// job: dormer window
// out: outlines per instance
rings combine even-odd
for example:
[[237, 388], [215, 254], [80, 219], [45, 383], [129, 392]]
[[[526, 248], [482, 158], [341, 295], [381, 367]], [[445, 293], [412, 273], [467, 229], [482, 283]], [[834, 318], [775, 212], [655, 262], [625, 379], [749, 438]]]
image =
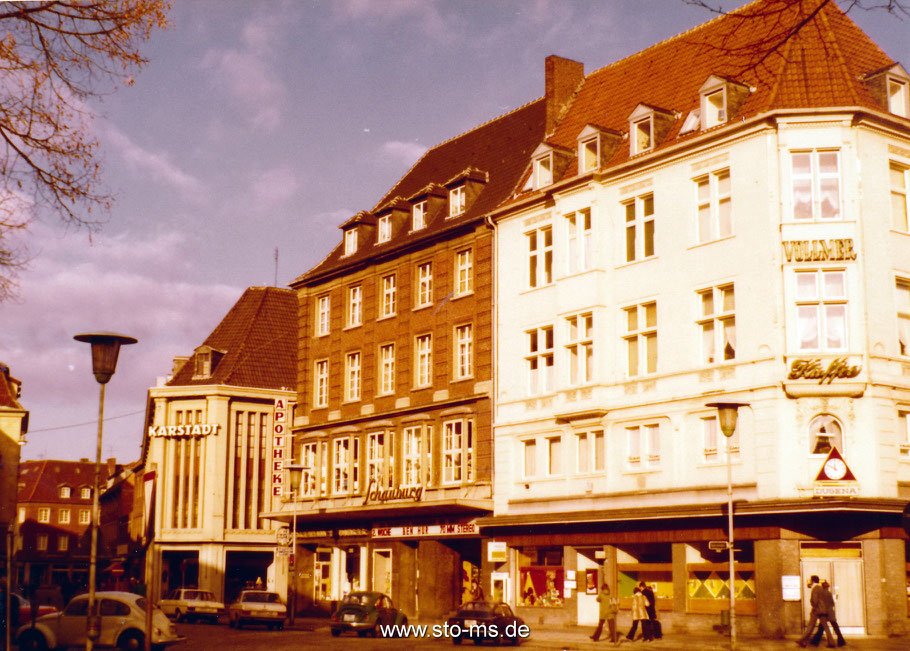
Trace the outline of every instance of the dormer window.
[[710, 93], [705, 96], [705, 127], [710, 128], [727, 122], [726, 97], [725, 89], [721, 89]]
[[352, 228], [344, 232], [344, 255], [347, 256], [354, 254], [357, 249], [357, 233], [356, 229]]
[[[698, 111], [701, 129], [708, 129], [722, 125], [728, 122], [730, 118], [740, 112], [753, 89], [749, 86], [733, 80], [711, 74], [699, 89], [700, 102]], [[690, 125], [688, 119], [686, 125]], [[686, 130], [684, 125], [682, 132]]]
[[59, 489], [59, 497], [63, 499], [68, 499], [71, 495], [71, 491], [70, 487], [66, 486], [60, 486]]
[[584, 173], [590, 171], [597, 169], [600, 165], [600, 139], [597, 135], [580, 142], [579, 153], [579, 160], [580, 172]]
[[578, 174], [584, 174], [602, 168], [614, 153], [622, 138], [621, 133], [610, 129], [605, 129], [593, 124], [587, 124], [577, 136], [577, 150], [575, 154], [577, 160]]
[[679, 135], [683, 135], [695, 131], [699, 128], [701, 123], [700, 118], [700, 109], [693, 109], [688, 115], [679, 131]]
[[893, 64], [885, 68], [864, 75], [863, 82], [877, 104], [885, 110], [895, 115], [906, 118], [910, 117], [910, 75], [904, 67], [899, 64]]
[[391, 215], [386, 215], [379, 218], [378, 223], [377, 240], [377, 244], [387, 242], [391, 240], [392, 228]]
[[212, 354], [210, 350], [197, 352], [195, 358], [195, 362], [194, 377], [199, 377], [203, 378], [211, 376], [212, 358]]
[[421, 201], [413, 205], [412, 212], [412, 230], [415, 231], [420, 230], [426, 227], [427, 201]]
[[653, 148], [653, 121], [651, 116], [633, 123], [632, 122], [630, 139], [631, 145], [631, 154], [634, 155], [645, 152]]
[[466, 194], [464, 184], [453, 188], [449, 192], [449, 218], [464, 213], [466, 206]]
[[552, 151], [542, 156], [536, 158], [533, 165], [534, 169], [534, 182], [535, 188], [541, 188], [553, 184], [553, 162]]
[[890, 112], [896, 115], [904, 117], [910, 117], [910, 93], [908, 93], [908, 81], [892, 77], [888, 79], [888, 107]]

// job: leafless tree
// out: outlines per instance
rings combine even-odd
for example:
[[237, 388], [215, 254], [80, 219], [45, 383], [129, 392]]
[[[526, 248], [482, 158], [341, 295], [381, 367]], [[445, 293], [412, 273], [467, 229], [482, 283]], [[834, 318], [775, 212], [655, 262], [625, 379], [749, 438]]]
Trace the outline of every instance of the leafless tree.
[[111, 205], [112, 198], [101, 189], [101, 168], [97, 155], [98, 143], [90, 128], [91, 109], [86, 101], [112, 89], [119, 80], [131, 85], [131, 72], [146, 62], [138, 49], [155, 28], [165, 28], [169, 0], [64, 0], [58, 1], [6, 2], [0, 4], [0, 156], [0, 302], [15, 293], [17, 274], [27, 259], [27, 252], [15, 236], [39, 216], [56, 216], [66, 224], [95, 229]]

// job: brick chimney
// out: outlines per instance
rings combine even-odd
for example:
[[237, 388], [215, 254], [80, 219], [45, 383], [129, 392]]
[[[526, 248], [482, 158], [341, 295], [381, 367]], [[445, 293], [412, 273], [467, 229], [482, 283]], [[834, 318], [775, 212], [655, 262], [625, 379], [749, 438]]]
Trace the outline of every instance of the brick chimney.
[[546, 110], [546, 133], [551, 133], [560, 117], [584, 79], [584, 64], [573, 60], [550, 54], [545, 61], [545, 88]]

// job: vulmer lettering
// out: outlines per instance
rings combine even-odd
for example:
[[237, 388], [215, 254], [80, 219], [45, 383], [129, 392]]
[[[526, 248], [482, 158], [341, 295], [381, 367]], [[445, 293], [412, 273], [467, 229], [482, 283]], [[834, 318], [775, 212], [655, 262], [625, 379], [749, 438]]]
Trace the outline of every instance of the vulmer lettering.
[[783, 241], [782, 243], [787, 262], [834, 261], [856, 260], [857, 255], [853, 248], [853, 239], [831, 239], [827, 240]]
[[371, 479], [368, 484], [366, 493], [364, 498], [363, 505], [367, 505], [371, 502], [376, 502], [383, 503], [394, 500], [411, 500], [417, 502], [421, 500], [423, 487], [413, 487], [405, 488], [397, 487], [381, 490], [375, 479]]
[[826, 369], [822, 368], [821, 359], [803, 360], [795, 360], [792, 364], [788, 379], [818, 379], [819, 384], [830, 383], [837, 378], [854, 378], [861, 372], [861, 366], [849, 366], [846, 357], [833, 360]]
[[195, 425], [186, 425], [154, 426], [150, 426], [148, 432], [150, 436], [174, 437], [189, 436], [203, 436], [211, 434], [217, 434], [220, 424], [197, 424]]

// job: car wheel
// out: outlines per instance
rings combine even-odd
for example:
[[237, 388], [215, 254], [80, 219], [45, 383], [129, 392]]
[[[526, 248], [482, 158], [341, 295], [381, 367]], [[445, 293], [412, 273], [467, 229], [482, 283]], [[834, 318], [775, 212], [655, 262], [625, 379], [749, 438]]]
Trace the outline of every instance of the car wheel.
[[235, 625], [238, 630], [242, 629], [243, 625], [243, 623], [240, 618], [237, 618]]
[[378, 625], [379, 624], [375, 625], [371, 631], [371, 635], [374, 639], [375, 638], [377, 637], [379, 632]]
[[144, 639], [141, 633], [134, 631], [127, 631], [121, 635], [117, 642], [117, 648], [123, 651], [141, 651], [144, 647]]
[[48, 648], [45, 638], [41, 633], [34, 630], [26, 630], [19, 636], [18, 645], [20, 651], [46, 651]]
[[276, 625], [276, 629], [280, 631], [282, 631], [284, 628], [284, 624], [282, 623]]
[[229, 620], [228, 624], [230, 628], [235, 628], [235, 622], [233, 618], [229, 618]]
[[333, 637], [337, 637], [340, 636], [341, 633], [340, 629], [333, 629], [335, 628], [331, 629], [331, 633]]
[[482, 645], [483, 641], [483, 638], [478, 637], [474, 637], [476, 638], [473, 638], [473, 641], [476, 646], [478, 646]]
[[[368, 632], [366, 631], [358, 631], [357, 634], [360, 637], [366, 637], [366, 636]], [[339, 633], [340, 635], [340, 630]]]
[[461, 645], [463, 639], [459, 636], [453, 636], [452, 639], [452, 643], [455, 645]]
[[180, 610], [176, 609], [174, 614], [174, 618], [177, 623], [178, 621], [178, 623], [183, 621], [183, 616]]

